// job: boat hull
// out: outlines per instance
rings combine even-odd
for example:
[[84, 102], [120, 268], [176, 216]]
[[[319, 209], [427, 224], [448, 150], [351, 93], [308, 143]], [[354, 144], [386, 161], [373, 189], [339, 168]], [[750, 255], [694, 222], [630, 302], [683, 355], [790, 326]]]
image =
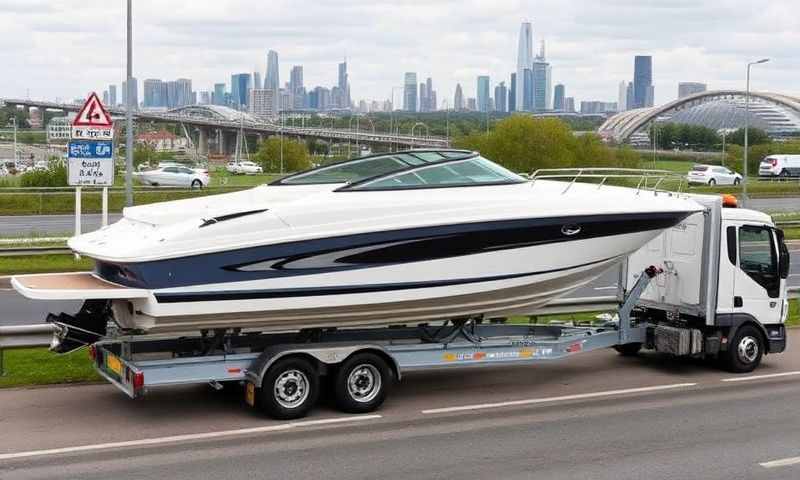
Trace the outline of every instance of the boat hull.
[[498, 316], [530, 311], [591, 281], [656, 236], [660, 228], [597, 238], [549, 243], [415, 262], [291, 277], [291, 288], [286, 288], [287, 278], [278, 278], [219, 284], [202, 284], [154, 290], [148, 298], [131, 299], [134, 308], [126, 308], [123, 301], [115, 301], [116, 320], [122, 327], [158, 333], [220, 328], [247, 328], [265, 331], [323, 327], [409, 324], [475, 316]]

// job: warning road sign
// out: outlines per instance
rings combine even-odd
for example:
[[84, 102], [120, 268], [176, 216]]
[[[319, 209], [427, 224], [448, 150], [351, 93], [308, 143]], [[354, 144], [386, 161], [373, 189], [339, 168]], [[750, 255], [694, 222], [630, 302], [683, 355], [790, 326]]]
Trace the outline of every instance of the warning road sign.
[[72, 123], [72, 126], [93, 127], [111, 127], [113, 123], [112, 119], [110, 115], [102, 104], [96, 93], [92, 92], [89, 97], [80, 110]]

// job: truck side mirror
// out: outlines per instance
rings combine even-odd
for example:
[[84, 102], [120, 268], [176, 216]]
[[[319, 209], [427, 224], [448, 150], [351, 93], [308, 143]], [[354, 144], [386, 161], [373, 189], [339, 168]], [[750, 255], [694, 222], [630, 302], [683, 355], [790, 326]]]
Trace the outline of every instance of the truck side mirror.
[[781, 279], [787, 279], [789, 274], [790, 266], [790, 255], [787, 247], [784, 240], [784, 232], [779, 229], [774, 229], [778, 240], [779, 250], [779, 275]]

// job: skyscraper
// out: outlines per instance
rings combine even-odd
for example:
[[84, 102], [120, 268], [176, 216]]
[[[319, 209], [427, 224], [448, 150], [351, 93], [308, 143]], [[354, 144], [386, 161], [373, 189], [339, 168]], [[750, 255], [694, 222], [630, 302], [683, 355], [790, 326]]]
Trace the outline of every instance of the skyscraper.
[[522, 22], [520, 29], [518, 48], [517, 69], [516, 74], [517, 82], [515, 90], [516, 110], [525, 110], [524, 106], [525, 102], [519, 99], [525, 99], [524, 86], [525, 69], [531, 69], [533, 58], [532, 35], [532, 27], [530, 22]]
[[[342, 63], [338, 64], [338, 85], [340, 93], [340, 108], [350, 108], [351, 102], [349, 79], [347, 71], [347, 62], [346, 59]], [[414, 83], [416, 85], [416, 79]]]
[[458, 82], [455, 89], [453, 108], [456, 111], [461, 111], [465, 109], [465, 102], [461, 85]]
[[251, 84], [251, 74], [247, 73], [242, 73], [238, 74], [231, 75], [231, 102], [233, 107], [241, 109], [247, 106], [248, 102], [248, 97]]
[[533, 62], [532, 66], [533, 74], [533, 86], [534, 92], [533, 109], [536, 111], [546, 111], [552, 109], [552, 96], [551, 73], [551, 68], [549, 64], [546, 60], [545, 51], [545, 42], [542, 40], [540, 51]]
[[522, 74], [522, 82], [517, 82], [522, 84], [522, 97], [521, 108], [518, 108], [519, 111], [533, 111], [534, 99], [534, 78], [532, 68], [524, 68]]
[[111, 84], [108, 89], [109, 95], [109, 105], [112, 106], [116, 106], [117, 104], [117, 88], [116, 84]]
[[267, 68], [265, 76], [263, 88], [266, 89], [270, 89], [274, 92], [272, 96], [274, 104], [273, 111], [277, 112], [279, 108], [280, 97], [279, 93], [280, 89], [279, 72], [279, 64], [278, 53], [273, 50], [269, 50], [267, 56]]
[[699, 93], [705, 92], [707, 89], [707, 85], [703, 83], [695, 82], [680, 82], [678, 85], [678, 98], [682, 98]]
[[225, 95], [226, 87], [225, 83], [214, 83], [214, 90], [212, 94], [212, 103], [215, 105], [225, 105]]
[[648, 98], [652, 84], [652, 56], [635, 56], [634, 67], [634, 103], [633, 108], [643, 108], [653, 105], [648, 103]]
[[553, 109], [557, 111], [564, 111], [565, 90], [565, 86], [562, 84], [557, 84], [554, 89]]
[[162, 81], [159, 79], [145, 79], [143, 83], [144, 105], [145, 108], [161, 107], [165, 106], [162, 100]]
[[253, 75], [253, 84], [252, 88], [255, 89], [262, 89], [263, 85], [261, 80], [261, 76], [259, 72], [254, 70]]
[[575, 111], [575, 106], [574, 97], [565, 97], [564, 108], [565, 106], [564, 111], [570, 113], [574, 113]]
[[305, 107], [305, 89], [303, 83], [303, 67], [299, 65], [292, 66], [292, 69], [290, 75], [289, 90], [292, 96], [292, 104], [294, 109], [301, 109]]
[[428, 96], [426, 83], [419, 83], [419, 112], [426, 112], [427, 110]]
[[517, 78], [516, 73], [511, 73], [510, 80], [510, 84], [508, 94], [508, 111], [513, 112], [517, 110], [516, 105]]
[[[136, 77], [132, 77], [130, 92], [131, 98], [131, 104], [133, 109], [138, 109], [138, 83]], [[123, 80], [122, 87], [122, 98], [123, 104], [127, 105], [127, 97], [128, 93], [127, 82]]]
[[507, 112], [507, 104], [508, 90], [504, 82], [500, 82], [495, 88], [494, 95], [494, 103], [495, 111], [502, 112]]
[[477, 76], [477, 107], [479, 111], [484, 112], [489, 112], [490, 85], [490, 76]]
[[249, 105], [249, 112], [261, 118], [267, 118], [274, 117], [278, 114], [273, 109], [275, 103], [273, 98], [272, 98], [275, 92], [271, 89], [251, 89], [249, 92], [249, 97], [248, 101]]
[[403, 110], [410, 112], [417, 112], [417, 76], [415, 72], [406, 72], [404, 78], [404, 95]]
[[628, 110], [627, 94], [628, 90], [628, 82], [624, 81], [621, 81], [618, 88], [618, 110], [621, 112]]

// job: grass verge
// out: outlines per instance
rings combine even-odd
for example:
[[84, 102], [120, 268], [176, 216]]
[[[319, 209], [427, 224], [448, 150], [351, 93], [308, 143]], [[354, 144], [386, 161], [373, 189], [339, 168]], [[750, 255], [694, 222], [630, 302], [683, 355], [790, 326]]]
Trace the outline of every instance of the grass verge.
[[5, 375], [0, 376], [0, 388], [38, 385], [88, 382], [101, 380], [101, 378], [95, 371], [85, 349], [81, 349], [67, 354], [59, 355], [49, 352], [47, 348], [27, 348], [3, 351]]
[[52, 255], [33, 255], [0, 257], [0, 275], [43, 273], [50, 273], [91, 270], [93, 267], [93, 261], [87, 258], [83, 258], [76, 260], [74, 256], [70, 254], [56, 254]]

